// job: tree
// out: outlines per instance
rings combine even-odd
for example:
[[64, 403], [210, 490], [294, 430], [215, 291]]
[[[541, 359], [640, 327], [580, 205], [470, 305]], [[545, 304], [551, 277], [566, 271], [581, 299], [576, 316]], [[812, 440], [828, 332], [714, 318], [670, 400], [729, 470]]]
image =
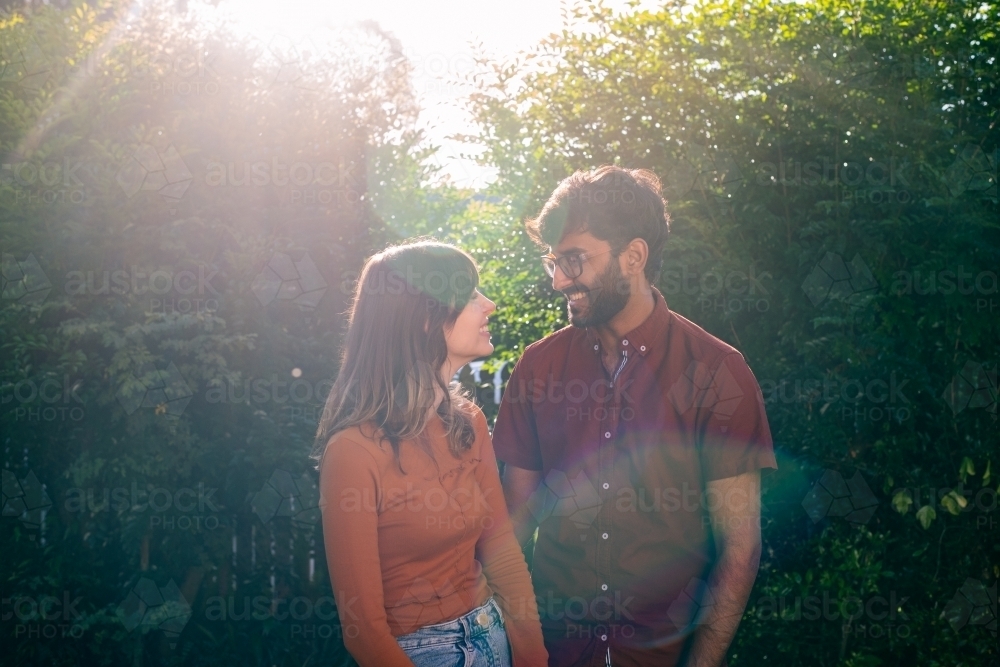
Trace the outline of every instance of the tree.
[[[3, 161], [0, 236], [3, 240], [3, 347], [4, 597], [28, 609], [43, 596], [79, 598], [60, 629], [45, 618], [16, 616], [23, 632], [9, 649], [20, 663], [70, 664], [147, 662], [300, 664], [310, 658], [343, 663], [342, 631], [325, 572], [310, 451], [325, 392], [336, 372], [350, 284], [364, 257], [394, 237], [370, 205], [369, 180], [379, 177], [375, 155], [393, 151], [412, 134], [416, 109], [399, 43], [372, 24], [330, 35], [326, 43], [308, 45], [280, 39], [257, 44], [171, 7], [110, 1], [12, 12], [0, 16], [0, 41], [4, 46], [0, 115]], [[60, 635], [43, 642], [31, 633], [51, 631]]]
[[[485, 162], [500, 173], [495, 190], [510, 207], [509, 228], [536, 212], [561, 177], [606, 163], [651, 168], [662, 177], [674, 225], [658, 285], [671, 307], [742, 351], [762, 386], [779, 457], [779, 472], [765, 481], [765, 560], [731, 656], [731, 664], [880, 664], [884, 663], [977, 664], [996, 651], [985, 630], [952, 623], [942, 610], [968, 577], [988, 588], [997, 576], [990, 549], [975, 530], [990, 520], [996, 480], [987, 471], [996, 451], [997, 196], [998, 4], [822, 1], [809, 3], [709, 2], [618, 15], [599, 4], [573, 8], [576, 23], [515, 63], [484, 62], [472, 108], [479, 119]], [[836, 601], [907, 598], [904, 621], [840, 614], [810, 623], [793, 618], [795, 601], [826, 594]], [[773, 600], [786, 600], [793, 610], [769, 616], [762, 611]], [[546, 329], [554, 306], [533, 319]], [[513, 265], [533, 251], [522, 244]]]

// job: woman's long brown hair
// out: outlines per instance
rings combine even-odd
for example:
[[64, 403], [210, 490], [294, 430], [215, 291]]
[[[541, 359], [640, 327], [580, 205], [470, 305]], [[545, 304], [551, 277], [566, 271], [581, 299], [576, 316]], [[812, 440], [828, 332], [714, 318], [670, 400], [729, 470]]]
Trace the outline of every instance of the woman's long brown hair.
[[478, 286], [478, 272], [472, 257], [454, 246], [429, 240], [421, 240], [389, 248], [371, 257], [364, 265], [356, 288], [343, 350], [340, 372], [328, 395], [317, 433], [314, 458], [321, 460], [331, 439], [337, 432], [357, 426], [372, 429], [370, 436], [390, 443], [398, 465], [400, 442], [422, 435], [437, 397], [444, 395], [436, 410], [445, 427], [450, 451], [457, 457], [474, 443], [475, 433], [467, 399], [441, 379], [440, 370], [448, 355], [444, 329], [453, 325]]

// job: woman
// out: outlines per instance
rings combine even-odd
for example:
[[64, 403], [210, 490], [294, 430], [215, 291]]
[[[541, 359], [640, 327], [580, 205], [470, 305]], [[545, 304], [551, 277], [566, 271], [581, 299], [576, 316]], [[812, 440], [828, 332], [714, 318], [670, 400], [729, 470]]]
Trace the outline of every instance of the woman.
[[317, 435], [324, 534], [328, 564], [347, 649], [363, 667], [476, 665], [545, 666], [547, 658], [528, 570], [508, 518], [485, 416], [449, 382], [462, 365], [494, 351], [486, 325], [496, 306], [477, 290], [478, 274], [472, 257], [452, 246], [427, 240], [387, 249], [368, 260], [358, 281], [339, 376], [328, 397]]

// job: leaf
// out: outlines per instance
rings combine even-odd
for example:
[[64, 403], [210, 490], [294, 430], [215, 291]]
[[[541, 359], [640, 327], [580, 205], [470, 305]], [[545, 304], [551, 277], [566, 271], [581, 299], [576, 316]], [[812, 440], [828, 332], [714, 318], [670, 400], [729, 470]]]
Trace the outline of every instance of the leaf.
[[931, 505], [925, 505], [917, 511], [916, 516], [919, 522], [925, 530], [929, 527], [936, 517], [936, 512]]
[[909, 490], [905, 489], [895, 493], [892, 499], [892, 507], [898, 512], [903, 515], [907, 514], [913, 502], [913, 500]]
[[988, 460], [986, 468], [983, 475], [983, 481], [982, 486], [984, 487], [988, 486], [991, 476], [991, 460]]
[[953, 489], [941, 499], [941, 505], [952, 514], [958, 516], [967, 505], [967, 501], [964, 496]]
[[972, 459], [968, 457], [964, 457], [960, 465], [959, 474], [962, 482], [965, 483], [969, 475], [975, 475], [975, 468]]

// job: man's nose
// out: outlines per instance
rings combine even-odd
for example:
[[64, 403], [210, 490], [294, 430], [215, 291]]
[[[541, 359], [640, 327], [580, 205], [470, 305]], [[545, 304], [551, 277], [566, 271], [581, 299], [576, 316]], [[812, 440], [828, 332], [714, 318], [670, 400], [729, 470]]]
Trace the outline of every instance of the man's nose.
[[491, 314], [496, 310], [496, 303], [487, 298], [483, 297], [486, 302], [485, 312], [488, 317]]
[[552, 286], [554, 290], [563, 292], [573, 284], [573, 280], [566, 277], [566, 275], [558, 265], [556, 265], [552, 277]]

